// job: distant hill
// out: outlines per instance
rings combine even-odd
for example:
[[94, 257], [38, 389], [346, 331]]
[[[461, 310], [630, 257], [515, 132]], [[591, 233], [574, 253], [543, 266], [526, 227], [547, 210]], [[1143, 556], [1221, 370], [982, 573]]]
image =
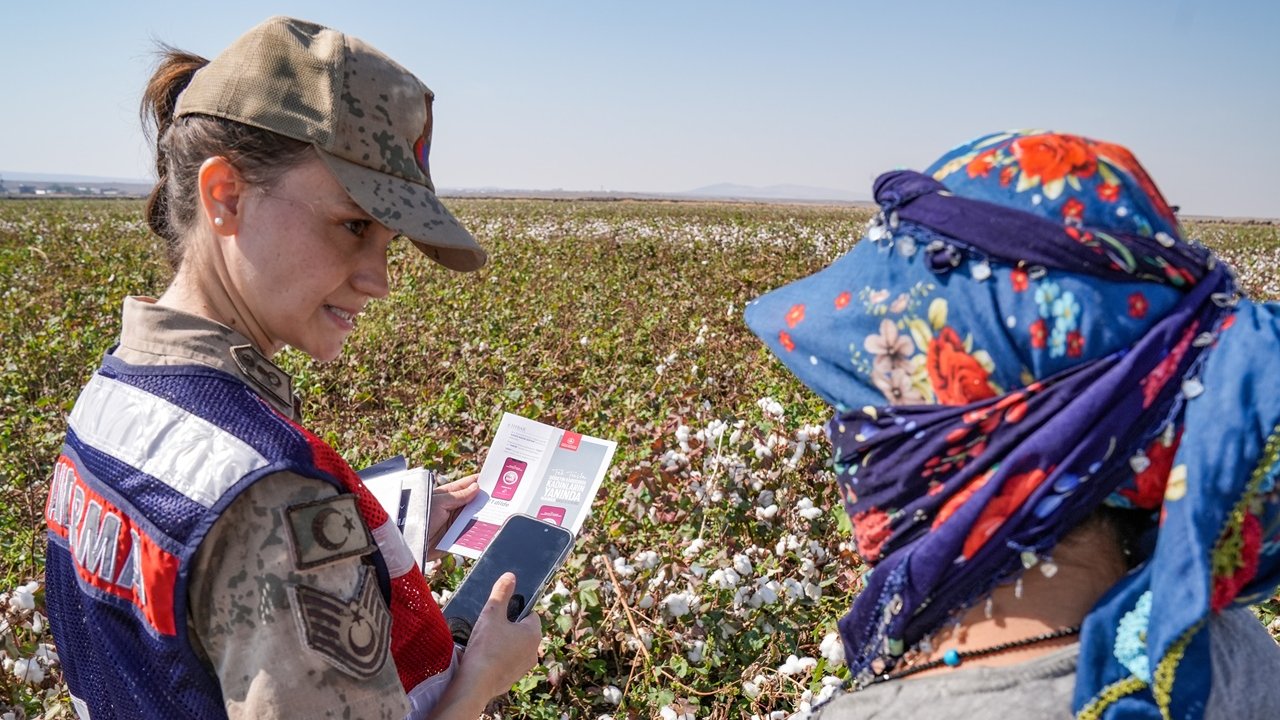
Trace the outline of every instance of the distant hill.
[[9, 197], [39, 196], [62, 197], [89, 196], [118, 197], [136, 197], [149, 195], [155, 182], [144, 179], [115, 178], [83, 175], [0, 171], [0, 196]]
[[682, 196], [706, 198], [780, 200], [836, 201], [843, 202], [870, 202], [867, 196], [840, 189], [786, 184], [761, 187], [724, 183], [697, 188], [678, 194]]
[[0, 170], [0, 177], [7, 182], [75, 183], [106, 184], [152, 186], [154, 181], [142, 178], [126, 178], [65, 174], [40, 173]]

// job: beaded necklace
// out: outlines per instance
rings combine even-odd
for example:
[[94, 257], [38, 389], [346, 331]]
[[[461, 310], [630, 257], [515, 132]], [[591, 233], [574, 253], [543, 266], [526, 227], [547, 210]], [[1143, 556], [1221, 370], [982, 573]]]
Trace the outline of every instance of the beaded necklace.
[[942, 666], [956, 668], [966, 659], [989, 656], [1078, 634], [1082, 628], [1077, 625], [1062, 628], [1030, 637], [973, 650], [958, 651], [954, 648], [946, 651], [941, 658], [890, 673], [878, 674], [868, 681], [857, 685], [858, 689], [882, 682], [897, 679]]

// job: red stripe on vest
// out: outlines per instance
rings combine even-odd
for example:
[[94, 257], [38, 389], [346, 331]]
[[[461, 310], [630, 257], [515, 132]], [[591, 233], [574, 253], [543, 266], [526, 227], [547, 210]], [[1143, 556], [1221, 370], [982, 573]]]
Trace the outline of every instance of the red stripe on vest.
[[[452, 665], [453, 641], [446, 622], [419, 567], [415, 563], [409, 571], [398, 577], [391, 578], [391, 596], [389, 607], [392, 617], [392, 653], [402, 685], [407, 693], [428, 678], [446, 670]], [[360, 513], [369, 529], [380, 527], [389, 520], [388, 515], [350, 466], [332, 448], [306, 429], [290, 421], [303, 435], [310, 446], [316, 467], [338, 479], [356, 498]]]

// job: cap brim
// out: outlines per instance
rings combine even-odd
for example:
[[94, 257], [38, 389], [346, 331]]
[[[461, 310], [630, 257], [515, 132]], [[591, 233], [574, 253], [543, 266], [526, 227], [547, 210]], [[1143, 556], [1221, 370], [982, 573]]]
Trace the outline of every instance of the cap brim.
[[474, 238], [440, 202], [434, 193], [424, 185], [410, 182], [334, 156], [319, 150], [319, 155], [355, 202], [379, 222], [412, 240], [422, 252], [447, 268], [461, 272], [473, 271], [483, 267], [487, 260], [487, 254]]

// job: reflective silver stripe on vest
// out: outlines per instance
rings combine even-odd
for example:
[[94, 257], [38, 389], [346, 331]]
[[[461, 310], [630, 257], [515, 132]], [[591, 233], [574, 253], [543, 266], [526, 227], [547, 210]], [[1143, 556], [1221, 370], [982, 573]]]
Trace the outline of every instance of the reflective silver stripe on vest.
[[69, 424], [81, 441], [158, 479], [171, 488], [204, 507], [211, 507], [226, 490], [246, 475], [267, 465], [268, 461], [251, 446], [212, 423], [148, 392], [98, 374], [84, 388], [69, 418]]
[[389, 576], [394, 579], [400, 577], [414, 568], [415, 560], [401, 533], [393, 520], [389, 520], [371, 531], [386, 564]]

